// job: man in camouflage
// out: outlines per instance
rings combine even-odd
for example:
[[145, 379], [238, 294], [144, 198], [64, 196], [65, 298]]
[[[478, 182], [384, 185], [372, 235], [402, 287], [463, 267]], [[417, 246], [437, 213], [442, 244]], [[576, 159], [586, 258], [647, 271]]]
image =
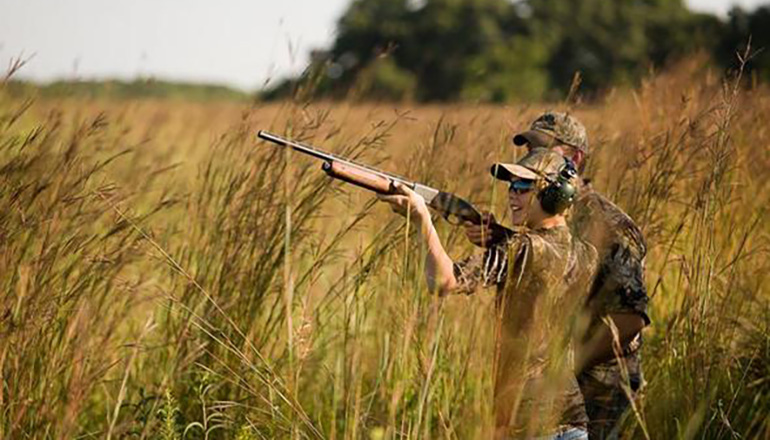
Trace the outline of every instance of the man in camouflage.
[[422, 198], [407, 188], [399, 187], [401, 194], [378, 197], [390, 203], [395, 211], [402, 213], [410, 210], [427, 248], [425, 275], [430, 289], [441, 294], [452, 292], [471, 294], [480, 286], [495, 286], [497, 290], [497, 321], [495, 367], [495, 438], [535, 438], [569, 440], [587, 439], [585, 406], [574, 372], [574, 360], [571, 338], [573, 320], [565, 310], [579, 310], [583, 297], [570, 288], [572, 279], [580, 276], [578, 269], [585, 268], [592, 273], [597, 265], [595, 252], [582, 257], [591, 259], [593, 265], [578, 265], [571, 233], [563, 215], [570, 202], [558, 205], [546, 203], [544, 194], [556, 184], [565, 182], [577, 186], [576, 175], [562, 173], [566, 165], [565, 159], [555, 152], [541, 148], [532, 150], [516, 164], [496, 164], [492, 169], [493, 176], [509, 183], [509, 202], [516, 231], [484, 252], [454, 264], [444, 249], [433, 227], [431, 217]]
[[[618, 207], [593, 189], [587, 182], [583, 183], [569, 223], [574, 235], [593, 246], [598, 254], [599, 266], [593, 277], [585, 303], [588, 323], [576, 351], [578, 380], [585, 400], [591, 438], [615, 438], [618, 434], [618, 422], [643, 382], [639, 352], [642, 328], [650, 322], [646, 312], [648, 299], [644, 282], [644, 261], [646, 253], [646, 244], [640, 231], [631, 218]], [[543, 147], [551, 149], [574, 161], [582, 171], [588, 147], [585, 127], [576, 119], [565, 113], [547, 112], [535, 120], [528, 131], [516, 135], [512, 141], [517, 145], [526, 145], [528, 149]], [[476, 245], [490, 247], [505, 239], [510, 231], [496, 223], [489, 215], [489, 226], [484, 228], [468, 225], [466, 231], [468, 238]], [[620, 352], [615, 354], [613, 332], [617, 333]]]

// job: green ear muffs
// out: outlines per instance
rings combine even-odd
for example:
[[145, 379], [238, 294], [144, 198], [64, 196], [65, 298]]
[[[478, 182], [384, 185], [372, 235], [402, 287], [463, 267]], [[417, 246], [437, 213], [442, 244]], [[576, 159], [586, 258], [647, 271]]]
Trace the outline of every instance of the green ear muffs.
[[573, 204], [577, 191], [575, 183], [578, 174], [574, 163], [570, 160], [565, 158], [565, 164], [560, 171], [556, 179], [549, 182], [549, 185], [539, 192], [538, 198], [544, 211], [553, 215], [560, 214], [566, 210]]

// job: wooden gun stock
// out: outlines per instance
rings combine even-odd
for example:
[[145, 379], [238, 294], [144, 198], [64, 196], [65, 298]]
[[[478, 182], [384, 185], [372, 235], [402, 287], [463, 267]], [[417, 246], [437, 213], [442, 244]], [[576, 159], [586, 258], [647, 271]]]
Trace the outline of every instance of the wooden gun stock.
[[393, 183], [390, 179], [368, 172], [367, 170], [352, 166], [336, 161], [327, 161], [323, 163], [322, 168], [329, 176], [363, 188], [369, 190], [382, 194], [388, 194], [393, 192]]

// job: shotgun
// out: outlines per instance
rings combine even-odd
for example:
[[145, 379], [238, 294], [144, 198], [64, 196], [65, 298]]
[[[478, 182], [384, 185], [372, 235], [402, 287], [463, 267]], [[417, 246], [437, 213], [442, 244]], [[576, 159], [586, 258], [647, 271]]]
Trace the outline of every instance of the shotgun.
[[257, 133], [259, 138], [294, 150], [301, 153], [323, 160], [322, 168], [329, 176], [380, 194], [393, 194], [395, 189], [393, 185], [396, 182], [408, 187], [424, 198], [428, 206], [436, 211], [449, 221], [450, 218], [463, 222], [470, 222], [479, 226], [482, 221], [482, 215], [472, 204], [453, 194], [441, 191], [419, 183], [410, 181], [400, 176], [394, 175], [370, 166], [354, 162], [348, 159], [328, 153], [312, 146], [301, 143], [261, 130]]

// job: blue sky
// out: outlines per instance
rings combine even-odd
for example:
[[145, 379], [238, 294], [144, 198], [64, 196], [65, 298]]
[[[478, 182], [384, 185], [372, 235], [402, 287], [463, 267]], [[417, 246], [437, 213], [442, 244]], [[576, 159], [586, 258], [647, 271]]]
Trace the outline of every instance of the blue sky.
[[[32, 57], [19, 76], [40, 81], [62, 78], [99, 78], [112, 77], [128, 79], [140, 76], [178, 80], [220, 83], [247, 90], [260, 89], [266, 82], [300, 71], [307, 61], [309, 49], [328, 46], [333, 37], [335, 21], [343, 12], [351, 0], [21, 0], [0, 0], [0, 69], [5, 69], [12, 57]], [[687, 0], [692, 9], [724, 14], [736, 3], [750, 9], [769, 0]]]

